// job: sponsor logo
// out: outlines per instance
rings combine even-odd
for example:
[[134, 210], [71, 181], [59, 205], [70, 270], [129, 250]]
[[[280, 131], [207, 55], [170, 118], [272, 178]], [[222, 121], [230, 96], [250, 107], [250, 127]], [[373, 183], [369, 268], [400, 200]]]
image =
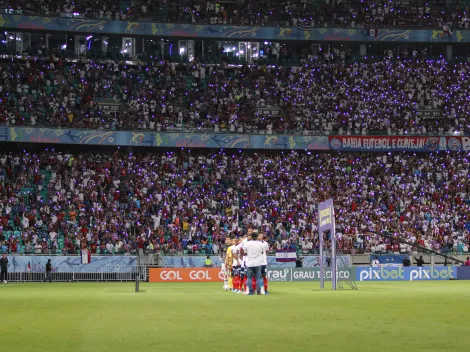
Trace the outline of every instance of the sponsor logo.
[[189, 268], [167, 269], [158, 269], [151, 268], [149, 271], [149, 282], [220, 282], [224, 280], [224, 272], [217, 268], [211, 268], [207, 269], [203, 268]]
[[[303, 270], [299, 271], [298, 269], [293, 269], [293, 274], [292, 281], [303, 281], [314, 280], [318, 281], [320, 278], [320, 269], [307, 270]], [[337, 270], [336, 275], [337, 279], [350, 279], [350, 272], [346, 270]], [[324, 279], [331, 280], [332, 276], [332, 270], [324, 270]]]
[[410, 270], [410, 281], [419, 280], [439, 280], [452, 279], [454, 278], [451, 266], [444, 269], [440, 269], [432, 267], [428, 269], [420, 268], [416, 270]]
[[340, 140], [336, 138], [334, 138], [330, 140], [330, 147], [334, 150], [339, 150], [342, 146], [342, 144]]
[[210, 274], [206, 271], [191, 271], [189, 274], [190, 279], [193, 280], [211, 280]]
[[[283, 282], [288, 281], [288, 275], [291, 269], [277, 269], [271, 270], [273, 269], [268, 269], [267, 274], [268, 281], [275, 282]], [[290, 277], [289, 280], [290, 282]]]
[[405, 280], [404, 274], [402, 266], [395, 269], [382, 267], [378, 269], [370, 267], [370, 268], [359, 272], [359, 281], [378, 280]]
[[448, 140], [448, 149], [452, 151], [457, 151], [461, 150], [462, 146], [462, 145], [459, 139], [453, 137]]
[[431, 151], [435, 151], [438, 149], [439, 145], [439, 138], [437, 137], [429, 137], [426, 142], [425, 147], [426, 148]]
[[160, 274], [160, 278], [163, 280], [168, 281], [166, 280], [179, 281], [183, 279], [180, 277], [180, 273], [177, 271], [162, 271]]
[[408, 268], [400, 267], [365, 268], [363, 269], [357, 268], [357, 279], [361, 281], [408, 281], [431, 280], [447, 280], [455, 278], [454, 272], [455, 268], [453, 267], [442, 267], [420, 267], [416, 268], [406, 267]]

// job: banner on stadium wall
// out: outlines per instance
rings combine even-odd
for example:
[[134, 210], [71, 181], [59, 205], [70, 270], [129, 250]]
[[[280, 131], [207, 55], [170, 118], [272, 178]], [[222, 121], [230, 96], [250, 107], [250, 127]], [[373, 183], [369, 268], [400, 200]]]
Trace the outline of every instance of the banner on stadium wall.
[[89, 145], [126, 146], [157, 147], [219, 148], [253, 149], [312, 150], [365, 151], [413, 151], [417, 152], [450, 151], [470, 151], [470, 137], [452, 136], [336, 136], [306, 135], [253, 135], [225, 133], [199, 133], [195, 131], [178, 132], [122, 131], [50, 128], [2, 127], [0, 131], [0, 140], [7, 142]]
[[341, 151], [384, 151], [404, 151], [427, 152], [432, 152], [440, 150], [440, 137], [422, 136], [341, 136], [329, 136], [329, 144], [331, 149]]
[[470, 42], [470, 31], [464, 29], [444, 32], [443, 29], [421, 29], [399, 28], [383, 30], [376, 29], [342, 28], [335, 27], [327, 28], [311, 28], [307, 26], [287, 27], [250, 25], [246, 26], [172, 23], [162, 23], [146, 21], [119, 21], [108, 19], [100, 19], [35, 16], [16, 14], [0, 14], [0, 27], [21, 30], [32, 30], [48, 32], [54, 31], [80, 33], [98, 33], [103, 35], [107, 34], [123, 36], [152, 36], [192, 38], [208, 38], [243, 41], [252, 40], [259, 40], [282, 41], [291, 40], [348, 42], [353, 41], [396, 42], [413, 43], [417, 42], [430, 43], [447, 43], [451, 42], [466, 43]]
[[332, 150], [343, 151], [357, 151], [380, 152], [403, 151], [425, 152], [446, 151], [470, 151], [470, 137], [452, 136], [329, 136], [329, 145]]
[[[151, 268], [149, 271], [149, 282], [222, 282], [224, 279], [224, 273], [218, 268]], [[290, 282], [313, 281], [320, 281], [320, 268], [283, 268], [275, 267], [267, 269], [267, 277], [270, 282]], [[355, 267], [349, 267], [347, 268], [338, 268], [337, 275], [338, 279], [355, 279]], [[324, 273], [324, 279], [331, 282], [332, 273], [331, 269], [327, 268]]]
[[180, 132], [122, 131], [80, 129], [46, 128], [7, 127], [0, 131], [0, 137], [3, 141], [14, 142], [58, 144], [93, 145], [122, 146], [159, 147], [216, 148], [257, 149], [312, 150], [330, 150], [327, 136], [309, 135], [263, 135], [227, 133], [200, 133], [196, 130]]
[[463, 137], [458, 136], [454, 137], [446, 137], [446, 146], [447, 150], [452, 151], [470, 151], [470, 137]]
[[356, 267], [356, 281], [419, 281], [442, 280], [457, 279], [457, 266], [425, 266], [423, 267], [381, 267], [377, 268], [367, 267]]
[[[294, 282], [301, 281], [320, 281], [320, 268], [292, 268], [291, 270], [292, 276], [292, 280], [290, 280]], [[347, 279], [355, 279], [355, 267], [349, 267], [345, 268], [337, 267], [336, 275], [338, 280]], [[331, 268], [325, 268], [324, 275], [324, 281], [331, 281], [332, 277], [332, 272]]]
[[[13, 272], [16, 270], [22, 270], [30, 264], [31, 268], [31, 272], [43, 272], [48, 259], [51, 259], [53, 267], [69, 272], [74, 268], [82, 265], [82, 260], [81, 256], [27, 256], [16, 255], [12, 256], [8, 256], [9, 264], [8, 272]], [[136, 256], [97, 256], [95, 255], [91, 257], [92, 267], [88, 270], [95, 270], [92, 268], [98, 268], [104, 266], [112, 266], [116, 268], [137, 265]], [[204, 267], [205, 256], [164, 256], [160, 258], [164, 267], [179, 268], [191, 268]], [[268, 267], [287, 268], [295, 267], [295, 262], [286, 262], [288, 263], [276, 262], [276, 256], [268, 256]], [[319, 267], [319, 256], [304, 256], [304, 267]], [[352, 262], [350, 255], [344, 255], [339, 257], [338, 262], [342, 266], [350, 266]], [[213, 267], [220, 268], [222, 263], [220, 256], [211, 256]]]
[[[44, 272], [46, 263], [50, 259], [55, 272], [72, 272], [72, 271], [82, 267], [82, 256], [15, 256], [8, 256], [9, 264], [8, 268], [9, 272], [25, 272], [26, 268], [30, 266], [30, 272]], [[99, 272], [101, 267], [113, 267], [114, 272], [119, 272], [122, 270], [128, 270], [129, 267], [137, 265], [137, 261], [135, 256], [91, 256], [92, 265], [88, 267], [86, 272]]]

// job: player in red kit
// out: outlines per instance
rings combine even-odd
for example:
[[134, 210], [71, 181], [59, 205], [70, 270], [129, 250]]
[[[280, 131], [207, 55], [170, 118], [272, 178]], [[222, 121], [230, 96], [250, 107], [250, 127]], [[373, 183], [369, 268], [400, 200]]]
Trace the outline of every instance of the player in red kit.
[[236, 293], [241, 293], [241, 289], [240, 268], [241, 268], [240, 253], [239, 239], [235, 238], [233, 242], [232, 249], [233, 264], [232, 268], [233, 278], [233, 292]]

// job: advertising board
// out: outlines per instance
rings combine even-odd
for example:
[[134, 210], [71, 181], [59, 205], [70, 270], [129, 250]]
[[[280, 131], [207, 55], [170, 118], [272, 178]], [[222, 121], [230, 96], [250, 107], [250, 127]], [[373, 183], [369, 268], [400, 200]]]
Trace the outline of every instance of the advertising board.
[[375, 268], [369, 267], [356, 267], [356, 281], [414, 281], [437, 280], [448, 280], [457, 278], [457, 267], [453, 266], [426, 266], [422, 267], [379, 267]]

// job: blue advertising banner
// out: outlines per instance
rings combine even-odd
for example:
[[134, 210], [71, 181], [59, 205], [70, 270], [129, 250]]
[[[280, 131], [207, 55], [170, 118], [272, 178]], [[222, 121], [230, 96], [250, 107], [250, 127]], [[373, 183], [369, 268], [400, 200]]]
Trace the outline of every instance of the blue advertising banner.
[[426, 266], [422, 267], [380, 267], [376, 268], [368, 267], [356, 267], [356, 281], [412, 281], [435, 280], [448, 280], [457, 278], [457, 266]]
[[470, 280], [470, 267], [466, 266], [459, 266], [461, 267], [457, 267], [457, 279], [460, 280]]
[[192, 38], [224, 38], [232, 40], [267, 40], [338, 41], [401, 42], [436, 42], [445, 43], [454, 42], [463, 43], [470, 42], [470, 30], [457, 30], [450, 36], [441, 29], [432, 30], [422, 29], [379, 29], [376, 35], [372, 35], [368, 29], [364, 28], [313, 28], [305, 30], [294, 27], [274, 27], [215, 25], [203, 25], [160, 23], [145, 21], [138, 22], [128, 21], [117, 21], [102, 19], [84, 19], [57, 17], [49, 17], [14, 15], [5, 15], [0, 15], [0, 27], [17, 30], [30, 31], [51, 31], [121, 35], [158, 36]]
[[8, 142], [17, 142], [59, 144], [97, 145], [118, 146], [166, 147], [211, 148], [261, 149], [281, 149], [298, 150], [302, 149], [313, 150], [329, 150], [328, 138], [324, 136], [280, 135], [254, 135], [215, 133], [180, 133], [164, 132], [104, 131], [80, 129], [45, 128], [8, 127], [2, 129], [1, 140]]
[[44, 272], [46, 263], [50, 259], [55, 272], [70, 272], [80, 267], [89, 271], [86, 272], [99, 271], [100, 267], [113, 267], [115, 272], [120, 272], [120, 268], [125, 267], [133, 266], [137, 265], [136, 256], [92, 256], [90, 265], [82, 265], [81, 258], [80, 256], [8, 256], [9, 264], [8, 268], [9, 272], [26, 272], [29, 264], [30, 268], [30, 272]]
[[193, 148], [224, 148], [247, 149], [288, 150], [324, 150], [377, 152], [392, 151], [409, 151], [422, 152], [449, 151], [470, 151], [470, 137], [422, 136], [329, 136], [315, 135], [310, 136], [298, 135], [265, 135], [221, 133], [179, 132], [120, 131], [55, 128], [23, 127], [0, 127], [0, 141], [9, 142], [59, 144], [122, 146]]

